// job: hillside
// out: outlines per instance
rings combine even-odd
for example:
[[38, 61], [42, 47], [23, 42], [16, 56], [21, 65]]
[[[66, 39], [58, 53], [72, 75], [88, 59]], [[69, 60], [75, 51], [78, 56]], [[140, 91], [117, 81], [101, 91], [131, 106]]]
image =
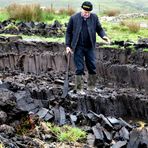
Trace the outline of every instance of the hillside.
[[[98, 0], [90, 0], [94, 5], [94, 11], [97, 12], [101, 12], [105, 10], [114, 8], [121, 9], [123, 13], [130, 12], [141, 12], [143, 11], [148, 12], [148, 5], [147, 0], [141, 0], [140, 2], [135, 0], [102, 0], [96, 1]], [[78, 11], [80, 7], [81, 4], [84, 0], [51, 0], [18, 0], [0, 0], [0, 7], [4, 7], [9, 5], [10, 4], [15, 2], [16, 3], [37, 3], [41, 4], [41, 6], [49, 7], [52, 3], [55, 8], [60, 8], [67, 7], [68, 5], [74, 8]]]

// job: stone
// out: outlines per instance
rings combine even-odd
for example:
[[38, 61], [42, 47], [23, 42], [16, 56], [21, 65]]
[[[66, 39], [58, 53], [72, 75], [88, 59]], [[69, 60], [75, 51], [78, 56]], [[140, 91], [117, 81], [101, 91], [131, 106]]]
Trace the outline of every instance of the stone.
[[7, 119], [7, 115], [6, 112], [2, 111], [0, 111], [0, 124], [4, 124], [5, 123]]
[[127, 142], [128, 141], [118, 141], [117, 143], [113, 144], [111, 148], [122, 148], [126, 146]]
[[87, 142], [90, 146], [94, 147], [95, 141], [95, 136], [92, 134], [88, 134], [87, 137]]
[[0, 133], [2, 133], [2, 132], [9, 136], [13, 136], [15, 133], [15, 129], [12, 127], [5, 124], [1, 124], [3, 125], [0, 125]]

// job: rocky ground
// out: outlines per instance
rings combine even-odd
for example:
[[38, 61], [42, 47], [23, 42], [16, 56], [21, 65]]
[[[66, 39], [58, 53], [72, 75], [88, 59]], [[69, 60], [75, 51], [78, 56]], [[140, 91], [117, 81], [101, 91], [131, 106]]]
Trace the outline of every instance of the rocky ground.
[[[88, 92], [86, 90], [86, 95], [82, 96], [79, 96], [70, 91], [67, 98], [61, 100], [62, 88], [62, 83], [63, 81], [60, 76], [56, 76], [60, 78], [58, 80], [50, 76], [56, 73], [49, 73], [49, 74], [37, 76], [33, 75], [20, 74], [13, 76], [9, 76], [5, 78], [0, 86], [0, 101], [1, 99], [0, 108], [1, 108], [0, 115], [0, 139], [3, 144], [7, 147], [48, 147], [58, 147], [58, 143], [54, 143], [54, 138], [51, 132], [47, 131], [47, 127], [43, 121], [49, 121], [58, 125], [62, 125], [66, 124], [79, 127], [86, 131], [88, 133], [87, 138], [85, 143], [80, 144], [72, 143], [70, 147], [123, 147], [127, 146], [128, 148], [144, 146], [148, 144], [147, 138], [148, 134], [148, 128], [145, 123], [145, 127], [138, 129], [139, 125], [132, 122], [130, 124], [125, 121], [120, 117], [134, 117], [147, 120], [148, 119], [147, 100], [147, 96], [140, 92], [130, 89], [121, 89], [117, 90], [103, 86], [100, 88], [98, 93]], [[34, 124], [32, 128], [32, 123], [28, 123], [28, 133], [24, 136], [18, 134], [22, 122], [29, 122], [30, 117], [32, 119]], [[135, 138], [137, 138], [137, 143], [136, 143]]]
[[[144, 148], [148, 146], [148, 128], [147, 124], [148, 118], [148, 99], [147, 95], [148, 85], [148, 71], [147, 67], [148, 61], [148, 53], [142, 51], [142, 47], [147, 45], [146, 40], [139, 41], [138, 45], [134, 43], [120, 42], [115, 44], [120, 44], [119, 49], [107, 48], [102, 45], [96, 49], [97, 59], [97, 65], [98, 79], [97, 84], [98, 92], [89, 92], [86, 90], [87, 84], [87, 79], [85, 79], [85, 87], [86, 95], [77, 95], [72, 91], [74, 86], [74, 67], [71, 60], [69, 78], [70, 79], [68, 96], [64, 99], [61, 98], [65, 76], [66, 62], [66, 57], [64, 53], [65, 46], [63, 44], [44, 42], [37, 42], [33, 41], [29, 42], [23, 40], [19, 37], [8, 38], [4, 37], [0, 39], [0, 69], [1, 71], [0, 80], [0, 142], [6, 147], [20, 147], [25, 148], [32, 147], [59, 148], [57, 147], [71, 148], [69, 147], [77, 148], [107, 147], [118, 148], [122, 147], [133, 148]], [[76, 143], [63, 143], [59, 142], [48, 128], [44, 121], [52, 122], [60, 126], [66, 124], [78, 127], [87, 132], [87, 138], [83, 141]], [[146, 121], [142, 126], [138, 123], [131, 120], [125, 121], [127, 119], [131, 119], [132, 118]], [[129, 48], [131, 44], [137, 48], [137, 52], [132, 52], [131, 48]], [[22, 134], [22, 129], [25, 123], [27, 131], [25, 134]], [[120, 46], [124, 47], [126, 50], [120, 50]]]

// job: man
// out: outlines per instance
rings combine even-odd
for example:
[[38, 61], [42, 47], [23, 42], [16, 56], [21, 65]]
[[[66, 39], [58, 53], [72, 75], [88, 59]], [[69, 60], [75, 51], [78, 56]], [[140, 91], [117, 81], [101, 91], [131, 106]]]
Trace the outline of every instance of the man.
[[94, 51], [96, 42], [96, 33], [104, 40], [109, 43], [110, 43], [110, 41], [103, 30], [96, 14], [92, 13], [91, 12], [93, 8], [93, 6], [90, 1], [86, 1], [81, 4], [82, 11], [71, 16], [67, 27], [66, 34], [66, 54], [75, 52], [74, 53], [74, 62], [76, 69], [75, 89], [78, 93], [84, 94], [83, 87], [84, 64], [84, 58], [85, 56], [85, 61], [88, 72], [88, 90], [95, 90], [96, 74], [96, 59]]

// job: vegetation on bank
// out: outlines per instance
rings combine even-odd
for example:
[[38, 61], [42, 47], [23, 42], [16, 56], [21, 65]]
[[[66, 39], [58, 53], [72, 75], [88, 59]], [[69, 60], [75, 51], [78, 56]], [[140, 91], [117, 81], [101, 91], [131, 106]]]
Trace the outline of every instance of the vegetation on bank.
[[28, 136], [31, 134], [29, 133], [34, 133], [37, 129], [43, 132], [44, 133], [48, 134], [52, 137], [51, 140], [51, 142], [54, 138], [54, 141], [63, 142], [69, 142], [67, 143], [74, 142], [84, 142], [85, 139], [86, 141], [86, 132], [77, 127], [73, 127], [69, 125], [67, 125], [59, 126], [49, 122], [45, 122], [37, 120], [33, 120], [37, 118], [24, 117], [19, 121], [21, 121], [19, 125], [16, 126], [16, 133], [19, 135], [24, 135]]
[[58, 141], [65, 142], [73, 142], [80, 141], [82, 142], [85, 138], [86, 140], [86, 132], [82, 131], [80, 128], [68, 126], [69, 125], [65, 125], [61, 127], [54, 125], [48, 122], [47, 125], [49, 129], [50, 132], [56, 137]]

